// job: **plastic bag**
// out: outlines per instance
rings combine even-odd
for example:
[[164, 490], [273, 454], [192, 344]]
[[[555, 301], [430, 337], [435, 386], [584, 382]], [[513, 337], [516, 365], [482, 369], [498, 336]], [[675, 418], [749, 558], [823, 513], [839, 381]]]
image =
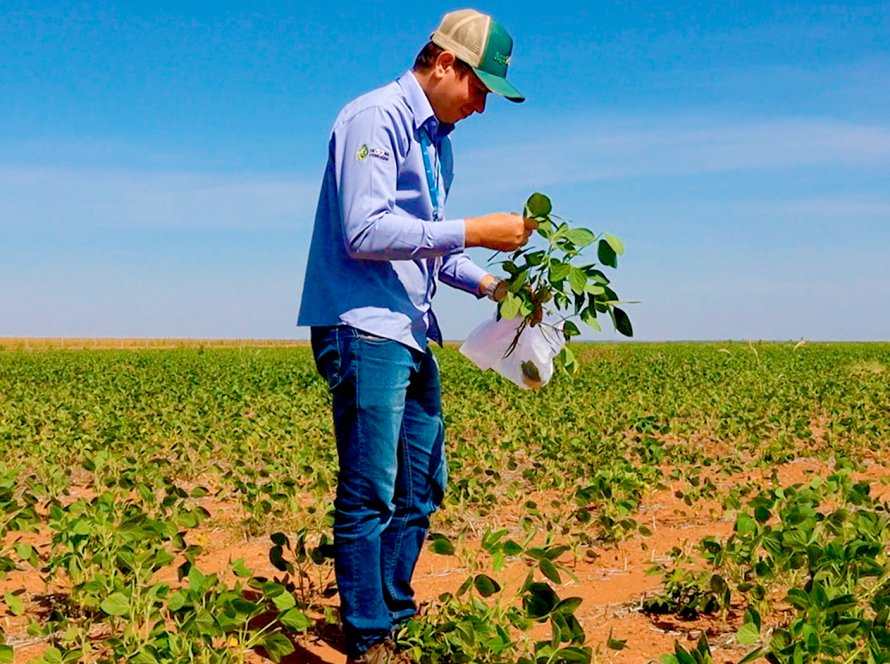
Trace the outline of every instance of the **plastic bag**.
[[535, 327], [525, 326], [512, 352], [504, 357], [516, 337], [517, 331], [523, 321], [522, 317], [497, 319], [496, 313], [493, 318], [474, 328], [460, 348], [460, 352], [482, 370], [492, 369], [523, 389], [539, 388], [548, 383], [553, 373], [553, 359], [561, 350], [565, 342], [562, 330], [562, 320], [548, 317]]

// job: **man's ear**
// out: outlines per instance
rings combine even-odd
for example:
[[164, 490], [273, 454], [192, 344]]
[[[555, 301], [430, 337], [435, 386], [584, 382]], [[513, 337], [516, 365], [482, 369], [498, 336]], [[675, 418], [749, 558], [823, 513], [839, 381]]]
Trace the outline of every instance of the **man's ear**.
[[449, 70], [454, 68], [456, 59], [455, 55], [451, 51], [443, 50], [437, 57], [434, 64], [433, 71], [434, 75], [441, 77], [445, 75]]

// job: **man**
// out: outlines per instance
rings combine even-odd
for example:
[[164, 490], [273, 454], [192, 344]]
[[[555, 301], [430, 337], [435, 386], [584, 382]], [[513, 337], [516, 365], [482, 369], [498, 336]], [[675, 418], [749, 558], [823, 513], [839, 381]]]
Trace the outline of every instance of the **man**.
[[445, 219], [444, 209], [452, 178], [452, 153], [448, 135], [456, 123], [484, 110], [489, 91], [519, 103], [525, 99], [505, 78], [512, 49], [512, 37], [495, 20], [471, 9], [448, 13], [417, 57], [413, 68], [394, 82], [357, 98], [342, 110], [333, 127], [311, 245], [298, 324], [310, 326], [315, 363], [330, 387], [339, 461], [334, 530], [335, 567], [349, 662], [394, 662], [390, 637], [395, 626], [414, 615], [416, 607], [410, 582], [428, 527], [430, 514], [440, 505], [446, 481], [439, 369], [426, 340], [442, 341], [431, 303], [438, 281], [479, 296], [498, 297], [498, 280], [470, 260], [463, 250], [474, 245], [510, 252], [526, 243], [535, 223], [513, 214], [499, 213], [464, 219]]

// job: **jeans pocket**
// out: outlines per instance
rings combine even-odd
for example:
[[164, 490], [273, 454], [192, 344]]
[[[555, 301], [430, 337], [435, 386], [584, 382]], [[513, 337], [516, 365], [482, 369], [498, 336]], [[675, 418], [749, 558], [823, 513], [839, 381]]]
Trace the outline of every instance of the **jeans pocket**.
[[377, 344], [385, 344], [390, 342], [392, 340], [360, 330], [356, 329], [355, 334], [356, 338], [366, 343]]
[[343, 382], [343, 364], [341, 354], [341, 337], [339, 328], [329, 328], [322, 334], [318, 334], [313, 330], [312, 346], [317, 370], [327, 383], [329, 391], [333, 391]]

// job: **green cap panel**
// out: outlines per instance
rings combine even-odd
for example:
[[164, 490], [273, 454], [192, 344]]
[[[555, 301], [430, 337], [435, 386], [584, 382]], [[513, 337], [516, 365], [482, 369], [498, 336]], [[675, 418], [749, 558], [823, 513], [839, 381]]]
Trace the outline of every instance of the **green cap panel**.
[[487, 44], [478, 68], [500, 78], [506, 78], [508, 66], [512, 52], [513, 40], [507, 31], [496, 21], [492, 20], [490, 26]]
[[498, 23], [492, 19], [490, 24], [488, 37], [485, 49], [478, 67], [474, 67], [474, 71], [485, 86], [492, 92], [515, 102], [521, 102], [526, 99], [515, 87], [506, 80], [506, 76], [512, 53], [513, 41], [508, 32]]

